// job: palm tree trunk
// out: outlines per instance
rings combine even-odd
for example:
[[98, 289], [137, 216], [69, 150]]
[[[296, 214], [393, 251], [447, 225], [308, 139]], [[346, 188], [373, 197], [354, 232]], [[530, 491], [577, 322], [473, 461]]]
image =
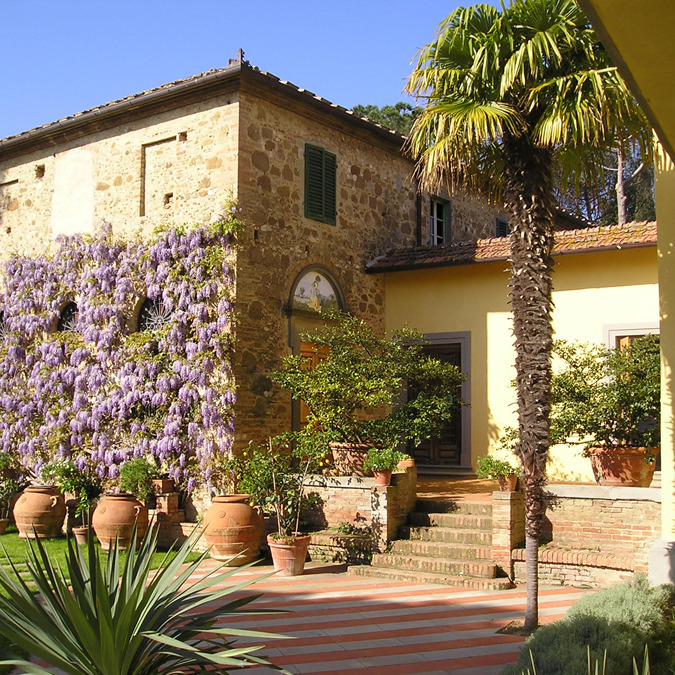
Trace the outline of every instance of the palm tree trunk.
[[506, 200], [511, 212], [511, 300], [516, 353], [516, 373], [519, 437], [517, 449], [523, 467], [526, 519], [526, 572], [527, 602], [525, 630], [534, 630], [538, 623], [538, 579], [537, 556], [542, 520], [545, 508], [543, 493], [550, 436], [549, 418], [550, 408], [552, 329], [552, 248], [553, 244], [551, 159], [550, 152], [532, 146], [526, 136], [505, 140], [507, 185]]

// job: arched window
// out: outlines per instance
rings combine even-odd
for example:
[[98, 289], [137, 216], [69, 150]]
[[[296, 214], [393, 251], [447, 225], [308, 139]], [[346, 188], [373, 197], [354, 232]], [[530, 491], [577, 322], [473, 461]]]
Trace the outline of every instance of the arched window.
[[290, 309], [292, 313], [299, 312], [319, 313], [331, 310], [343, 311], [345, 307], [342, 295], [337, 285], [326, 271], [321, 268], [313, 266], [305, 269], [298, 276], [292, 288], [290, 302]]
[[139, 332], [163, 329], [170, 321], [172, 313], [166, 306], [160, 297], [155, 299], [146, 298], [141, 305], [138, 316], [137, 329]]
[[57, 324], [57, 332], [77, 332], [78, 310], [77, 304], [74, 302], [70, 302], [64, 306], [59, 316]]

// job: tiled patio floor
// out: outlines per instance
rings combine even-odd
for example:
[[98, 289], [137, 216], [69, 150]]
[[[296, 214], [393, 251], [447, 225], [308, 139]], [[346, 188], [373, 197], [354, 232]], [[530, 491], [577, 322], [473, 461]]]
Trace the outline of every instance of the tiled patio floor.
[[[380, 673], [388, 675], [415, 673], [451, 673], [470, 675], [490, 675], [499, 673], [506, 664], [514, 662], [524, 639], [518, 636], [497, 634], [498, 630], [514, 620], [523, 619], [526, 598], [524, 588], [493, 592], [354, 577], [346, 574], [343, 566], [309, 563], [303, 576], [286, 578], [270, 577], [255, 584], [250, 591], [264, 594], [252, 606], [261, 609], [285, 609], [290, 613], [238, 618], [232, 625], [291, 636], [290, 640], [268, 640], [264, 653], [274, 664], [282, 666], [294, 673]], [[583, 590], [557, 587], [540, 589], [540, 616], [542, 623], [562, 617], [570, 606], [584, 594]], [[239, 573], [233, 578], [264, 575], [271, 568], [261, 567]], [[258, 668], [245, 671], [257, 675], [274, 671]], [[238, 644], [261, 643], [254, 640], [239, 640]], [[215, 565], [215, 561], [206, 561], [204, 565]]]

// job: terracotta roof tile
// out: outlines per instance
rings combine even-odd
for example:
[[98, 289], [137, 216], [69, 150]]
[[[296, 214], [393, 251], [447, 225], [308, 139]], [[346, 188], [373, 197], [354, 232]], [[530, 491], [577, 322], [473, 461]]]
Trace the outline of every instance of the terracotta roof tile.
[[[473, 242], [464, 242], [390, 250], [384, 255], [374, 259], [367, 264], [366, 271], [371, 273], [395, 271], [431, 267], [452, 266], [486, 262], [505, 261], [509, 259], [509, 237], [481, 239]], [[570, 230], [562, 230], [555, 233], [554, 256], [567, 254], [620, 249], [656, 246], [657, 234], [657, 222], [638, 222], [628, 224]]]

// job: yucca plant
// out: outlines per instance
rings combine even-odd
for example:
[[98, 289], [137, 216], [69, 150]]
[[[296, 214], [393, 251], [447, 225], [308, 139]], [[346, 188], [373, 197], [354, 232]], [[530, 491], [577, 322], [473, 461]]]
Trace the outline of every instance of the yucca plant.
[[[218, 626], [218, 620], [225, 615], [262, 613], [253, 609], [241, 610], [260, 594], [223, 600], [254, 582], [250, 579], [219, 589], [218, 585], [243, 568], [219, 568], [199, 574], [199, 566], [207, 554], [188, 564], [185, 559], [194, 549], [199, 533], [194, 533], [172, 558], [168, 553], [160, 568], [151, 575], [150, 558], [156, 549], [157, 528], [153, 527], [135, 555], [130, 552], [122, 565], [117, 545], [112, 547], [105, 563], [91, 535], [87, 549], [79, 548], [69, 539], [65, 571], [53, 565], [39, 539], [29, 540], [28, 580], [24, 579], [6, 553], [7, 569], [0, 568], [0, 618], [3, 634], [31, 654], [70, 675], [148, 675], [204, 672], [226, 673], [228, 669], [262, 665], [286, 672], [254, 654], [261, 646], [233, 647], [230, 637], [278, 638], [261, 632]], [[14, 665], [28, 673], [48, 674], [53, 671], [5, 653], [0, 665]], [[136, 535], [134, 531], [130, 551], [135, 551]]]

